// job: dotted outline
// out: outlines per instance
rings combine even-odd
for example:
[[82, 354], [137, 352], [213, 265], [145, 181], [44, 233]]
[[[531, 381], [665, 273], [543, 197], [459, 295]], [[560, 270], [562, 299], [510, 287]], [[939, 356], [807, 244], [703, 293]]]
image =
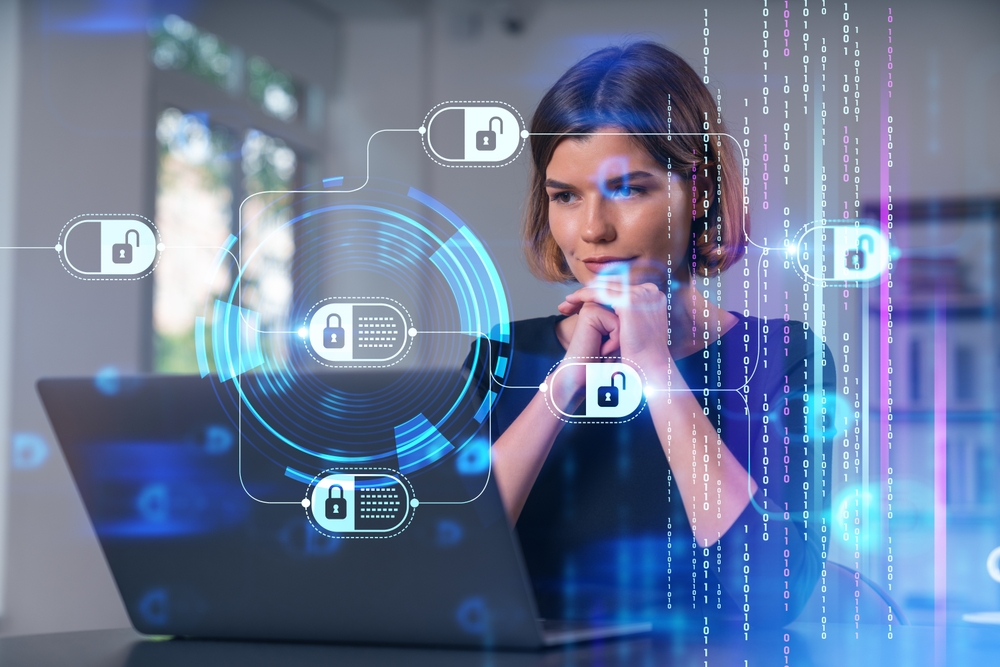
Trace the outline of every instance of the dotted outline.
[[[571, 420], [565, 418], [554, 409], [549, 399], [550, 391], [545, 391], [546, 405], [555, 418], [569, 424], [620, 424], [627, 423], [637, 418], [646, 406], [648, 402], [643, 391], [643, 401], [635, 410], [631, 417], [614, 420], [604, 420], [583, 418]], [[546, 376], [546, 384], [548, 385], [548, 378], [553, 375], [553, 371], [561, 365], [565, 360], [584, 359], [616, 360], [626, 363], [641, 374], [644, 386], [648, 383], [644, 372], [638, 364], [629, 358], [605, 356], [574, 356], [572, 357], [565, 357], [550, 368]]]
[[[154, 223], [144, 216], [137, 214], [103, 213], [89, 213], [75, 216], [65, 223], [59, 233], [59, 242], [62, 246], [62, 250], [58, 252], [60, 264], [71, 276], [84, 281], [135, 281], [140, 280], [152, 274], [157, 267], [162, 254], [158, 247], [161, 242], [158, 231]], [[85, 277], [80, 275], [67, 265], [68, 258], [64, 262], [64, 255], [66, 251], [66, 244], [64, 234], [70, 224], [79, 219], [89, 217], [93, 218], [102, 217], [107, 217], [137, 219], [141, 219], [152, 229], [157, 247], [154, 263], [141, 275], [128, 277]]]
[[[412, 486], [407, 478], [397, 470], [386, 467], [350, 467], [346, 468], [330, 468], [322, 471], [314, 477], [307, 488], [305, 499], [309, 499], [318, 483], [330, 475], [340, 473], [349, 474], [353, 472], [362, 470], [390, 472], [392, 476], [409, 490], [411, 500], [416, 498]], [[308, 521], [317, 532], [332, 539], [387, 539], [397, 536], [407, 528], [412, 522], [416, 509], [407, 502], [407, 521], [396, 531], [388, 534], [364, 535], [332, 534], [320, 526], [313, 520], [310, 507], [303, 507]]]
[[330, 368], [389, 368], [399, 363], [408, 356], [414, 337], [409, 335], [409, 329], [413, 327], [409, 312], [403, 304], [391, 298], [385, 297], [365, 297], [340, 296], [336, 297], [328, 297], [316, 303], [305, 315], [304, 327], [308, 330], [311, 314], [325, 303], [329, 301], [343, 300], [362, 301], [366, 300], [373, 301], [389, 301], [395, 304], [402, 310], [405, 318], [409, 320], [404, 328], [404, 334], [406, 341], [404, 349], [396, 360], [388, 364], [339, 364], [318, 358], [314, 352], [308, 336], [302, 340], [308, 353], [317, 363]]
[[[790, 262], [795, 273], [803, 282], [807, 282], [821, 289], [830, 288], [862, 289], [879, 286], [888, 271], [888, 267], [875, 277], [862, 280], [839, 280], [819, 278], [806, 273], [801, 267], [801, 253], [795, 253], [795, 262]], [[822, 218], [807, 223], [801, 227], [791, 241], [795, 246], [799, 246], [809, 234], [821, 231], [822, 228], [833, 229], [854, 226], [846, 224], [830, 224], [841, 222], [854, 223], [879, 222], [870, 218], [836, 218], [830, 219]], [[886, 245], [890, 256], [888, 264], [892, 265], [892, 259], [888, 241], [878, 230]], [[875, 227], [867, 223], [866, 227]]]
[[[527, 142], [525, 137], [521, 136], [521, 131], [527, 129], [522, 116], [513, 106], [508, 103], [497, 100], [450, 100], [438, 104], [431, 108], [425, 116], [420, 126], [426, 130], [420, 134], [422, 146], [428, 157], [438, 165], [453, 168], [498, 168], [506, 166], [515, 161], [523, 151]], [[438, 159], [428, 150], [427, 129], [427, 124], [436, 109], [443, 106], [452, 104], [481, 106], [499, 105], [514, 113], [519, 123], [518, 139], [519, 145], [517, 150], [506, 162], [500, 163], [474, 164], [454, 164], [442, 162]]]

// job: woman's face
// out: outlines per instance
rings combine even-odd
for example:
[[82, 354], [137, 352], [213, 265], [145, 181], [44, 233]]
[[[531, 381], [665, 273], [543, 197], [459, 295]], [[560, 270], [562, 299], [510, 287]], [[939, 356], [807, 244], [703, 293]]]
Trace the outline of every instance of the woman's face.
[[[643, 148], [625, 134], [603, 134], [563, 140], [556, 148], [545, 174], [550, 230], [575, 278], [584, 285], [591, 284], [599, 274], [623, 274], [627, 268], [631, 284], [652, 282], [665, 288], [668, 276], [683, 282], [689, 277], [690, 258], [684, 257], [690, 242], [693, 205], [690, 179], [668, 172]], [[602, 128], [601, 132], [615, 132], [617, 128]]]

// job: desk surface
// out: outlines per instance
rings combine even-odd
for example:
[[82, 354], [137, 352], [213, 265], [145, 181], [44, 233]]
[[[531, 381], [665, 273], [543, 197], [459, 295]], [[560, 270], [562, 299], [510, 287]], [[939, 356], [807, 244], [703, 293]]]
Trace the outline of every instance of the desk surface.
[[516, 667], [671, 665], [734, 665], [742, 667], [792, 665], [859, 667], [894, 665], [948, 667], [977, 667], [1000, 664], [1000, 627], [960, 625], [939, 629], [917, 626], [896, 628], [891, 639], [882, 627], [827, 627], [827, 638], [823, 640], [819, 626], [800, 625], [748, 641], [741, 636], [657, 635], [635, 640], [608, 642], [536, 653], [484, 652], [439, 649], [186, 640], [153, 640], [126, 629], [0, 638], [0, 665], [7, 667], [44, 667], [70, 665], [81, 667], [154, 667], [177, 665], [196, 667], [229, 664], [251, 667], [286, 665], [367, 665], [421, 667], [462, 667], [469, 666]]

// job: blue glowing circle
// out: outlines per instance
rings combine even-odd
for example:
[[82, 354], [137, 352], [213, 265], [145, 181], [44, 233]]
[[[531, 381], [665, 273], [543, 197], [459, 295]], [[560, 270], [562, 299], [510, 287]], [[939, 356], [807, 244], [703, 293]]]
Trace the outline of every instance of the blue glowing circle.
[[[480, 395], [483, 378], [469, 372], [460, 381], [440, 368], [455, 368], [466, 360], [501, 383], [506, 374], [511, 329], [508, 297], [497, 268], [482, 242], [457, 215], [429, 196], [412, 188], [371, 184], [355, 194], [307, 191], [276, 194], [240, 221], [244, 236], [232, 245], [236, 278], [227, 294], [206, 306], [206, 320], [212, 320], [210, 347], [204, 337], [197, 340], [199, 359], [207, 359], [211, 347], [220, 388], [242, 404], [241, 443], [249, 443], [275, 464], [297, 472], [323, 469], [332, 465], [389, 465], [408, 475], [435, 464], [462, 447], [481, 430], [495, 395]], [[308, 326], [304, 319], [319, 300], [330, 297], [387, 298], [403, 304], [420, 334], [400, 369], [423, 368], [421, 375], [395, 374], [385, 386], [343, 388], [324, 375], [299, 332]], [[295, 282], [290, 306], [280, 317], [268, 316], [261, 295], [275, 248], [293, 238]], [[488, 466], [488, 450], [466, 455], [468, 468]], [[373, 422], [385, 426], [377, 446], [371, 446]], [[481, 356], [492, 353], [495, 361], [481, 364]]]
[[48, 458], [50, 449], [46, 440], [40, 434], [33, 432], [15, 432], [12, 437], [11, 460], [13, 468], [21, 470], [33, 469], [42, 465]]
[[118, 393], [121, 388], [121, 375], [118, 369], [112, 365], [101, 368], [96, 374], [94, 380], [94, 384], [98, 391], [107, 396], [112, 396]]
[[489, 615], [487, 606], [483, 598], [479, 596], [473, 596], [463, 601], [456, 610], [456, 619], [460, 627], [467, 633], [477, 635], [483, 635], [489, 626]]
[[170, 603], [168, 591], [164, 588], [155, 588], [148, 591], [140, 600], [138, 604], [138, 609], [143, 619], [152, 626], [165, 626], [169, 619]]

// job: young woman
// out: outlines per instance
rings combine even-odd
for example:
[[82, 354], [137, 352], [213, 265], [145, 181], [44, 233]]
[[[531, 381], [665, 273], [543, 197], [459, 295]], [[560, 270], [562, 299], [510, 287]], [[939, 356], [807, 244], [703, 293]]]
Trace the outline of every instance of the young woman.
[[[807, 406], [820, 413], [824, 386], [832, 388], [834, 375], [815, 365], [815, 340], [804, 324], [783, 320], [768, 322], [722, 310], [715, 302], [722, 272], [741, 259], [747, 241], [740, 157], [735, 139], [727, 138], [715, 100], [694, 71], [673, 52], [650, 42], [595, 52], [569, 69], [541, 100], [530, 126], [533, 167], [524, 233], [529, 266], [540, 279], [580, 283], [558, 308], [561, 315], [514, 323], [509, 386], [540, 385], [557, 363], [566, 358], [616, 361], [620, 357], [639, 367], [646, 379], [647, 405], [637, 419], [621, 424], [570, 424], [555, 417], [548, 400], [570, 415], [580, 408], [585, 390], [583, 372], [561, 372], [547, 392], [504, 392], [494, 410], [493, 472], [511, 523], [516, 526], [544, 616], [560, 617], [652, 618], [666, 622], [720, 615], [750, 623], [792, 621], [815, 586], [821, 567], [821, 506], [827, 490], [822, 477], [829, 454]], [[627, 280], [603, 281], [608, 271], [627, 276]]]

